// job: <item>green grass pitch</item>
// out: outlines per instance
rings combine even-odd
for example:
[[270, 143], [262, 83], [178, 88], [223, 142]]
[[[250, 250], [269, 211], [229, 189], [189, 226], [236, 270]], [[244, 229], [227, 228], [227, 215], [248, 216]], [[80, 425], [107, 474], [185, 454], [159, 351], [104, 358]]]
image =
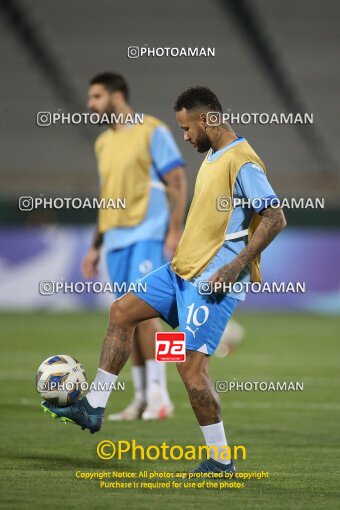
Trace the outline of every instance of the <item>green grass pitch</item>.
[[[198, 509], [204, 508], [261, 509], [340, 509], [339, 481], [340, 353], [340, 318], [298, 314], [240, 313], [236, 317], [246, 329], [247, 336], [237, 351], [226, 359], [211, 358], [211, 375], [214, 380], [261, 381], [304, 381], [304, 392], [231, 392], [220, 394], [228, 440], [232, 444], [244, 444], [247, 449], [247, 460], [236, 462], [239, 471], [268, 471], [270, 476], [267, 480], [245, 482], [245, 489], [213, 490], [105, 490], [98, 488], [98, 480], [86, 481], [75, 478], [75, 471], [128, 470], [186, 471], [196, 464], [185, 461], [103, 461], [96, 457], [96, 445], [101, 440], [136, 439], [139, 444], [203, 444], [201, 434], [189, 405], [185, 390], [173, 365], [168, 366], [168, 384], [176, 409], [174, 419], [158, 422], [105, 423], [99, 434], [92, 435], [73, 425], [54, 420], [42, 412], [34, 381], [35, 371], [42, 360], [51, 355], [61, 353], [69, 354], [81, 360], [91, 381], [97, 368], [100, 346], [106, 329], [107, 315], [95, 312], [73, 313], [6, 313], [0, 314], [1, 334], [1, 421], [1, 488], [0, 507], [7, 510], [44, 508], [89, 509], [125, 508], [130, 509]], [[108, 411], [120, 410], [132, 397], [132, 387], [129, 367], [125, 367], [119, 380], [126, 382], [126, 392], [115, 392], [110, 399]]]

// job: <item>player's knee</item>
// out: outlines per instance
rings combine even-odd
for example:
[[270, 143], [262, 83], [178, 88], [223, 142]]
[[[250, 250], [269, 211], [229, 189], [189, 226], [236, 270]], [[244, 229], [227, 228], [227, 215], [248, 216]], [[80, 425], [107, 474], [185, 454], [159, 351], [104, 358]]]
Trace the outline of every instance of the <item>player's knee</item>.
[[188, 362], [184, 362], [186, 363], [177, 363], [177, 369], [182, 379], [185, 384], [190, 383], [188, 382], [192, 383], [197, 379], [198, 379], [200, 374], [197, 372], [196, 367], [192, 364]]
[[110, 323], [113, 324], [123, 325], [127, 324], [128, 320], [127, 322], [126, 314], [124, 314], [119, 303], [119, 300], [115, 300], [111, 305], [110, 310]]

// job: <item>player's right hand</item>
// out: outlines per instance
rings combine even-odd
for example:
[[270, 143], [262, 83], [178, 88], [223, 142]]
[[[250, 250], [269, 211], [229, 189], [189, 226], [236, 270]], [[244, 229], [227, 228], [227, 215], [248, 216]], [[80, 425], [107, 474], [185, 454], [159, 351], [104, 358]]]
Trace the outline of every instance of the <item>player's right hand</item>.
[[84, 279], [89, 279], [93, 278], [98, 275], [98, 266], [100, 259], [100, 250], [95, 248], [91, 247], [84, 258], [81, 264], [82, 276], [83, 274]]

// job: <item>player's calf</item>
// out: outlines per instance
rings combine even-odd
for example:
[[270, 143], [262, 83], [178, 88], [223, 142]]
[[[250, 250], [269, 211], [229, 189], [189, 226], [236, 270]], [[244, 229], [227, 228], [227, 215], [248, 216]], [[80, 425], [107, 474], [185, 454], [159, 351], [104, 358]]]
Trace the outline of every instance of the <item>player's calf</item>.
[[220, 400], [209, 377], [207, 368], [209, 360], [209, 357], [199, 352], [187, 351], [187, 358], [185, 363], [178, 363], [177, 367], [188, 393], [191, 405], [198, 421], [201, 426], [217, 423], [221, 421], [220, 410]]
[[135, 324], [132, 323], [121, 308], [120, 301], [119, 299], [112, 303], [110, 310], [110, 314], [109, 323], [104, 341], [102, 347], [100, 358], [100, 368], [108, 372], [118, 375], [121, 370], [130, 356], [132, 348], [133, 336], [135, 328]]
[[177, 364], [178, 370], [186, 387], [192, 407], [198, 421], [205, 440], [206, 445], [211, 449], [211, 454], [212, 458], [205, 461], [196, 468], [195, 472], [222, 471], [233, 473], [235, 469], [230, 459], [226, 459], [224, 454], [227, 443], [223, 422], [221, 418], [220, 401], [219, 397], [208, 375], [208, 369], [209, 357], [199, 352], [193, 351], [187, 351], [187, 357], [186, 362]]

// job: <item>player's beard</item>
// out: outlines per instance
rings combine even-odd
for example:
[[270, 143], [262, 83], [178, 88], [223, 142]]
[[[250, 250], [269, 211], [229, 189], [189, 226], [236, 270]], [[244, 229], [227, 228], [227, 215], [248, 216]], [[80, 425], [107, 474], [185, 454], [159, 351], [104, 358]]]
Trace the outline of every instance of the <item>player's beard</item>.
[[[111, 118], [111, 115], [113, 115], [116, 113], [114, 109], [110, 104], [105, 108], [105, 110], [101, 112], [97, 110], [94, 109], [93, 112], [98, 114], [99, 116], [102, 121], [104, 116], [110, 119]], [[111, 124], [110, 120], [109, 121], [108, 119], [107, 125]], [[98, 124], [99, 126], [104, 124], [105, 125], [106, 123], [102, 122], [102, 124]]]
[[204, 153], [208, 151], [211, 147], [211, 143], [208, 137], [205, 132], [205, 131], [202, 130], [202, 131], [197, 138], [194, 143], [196, 146], [197, 151], [200, 153]]

